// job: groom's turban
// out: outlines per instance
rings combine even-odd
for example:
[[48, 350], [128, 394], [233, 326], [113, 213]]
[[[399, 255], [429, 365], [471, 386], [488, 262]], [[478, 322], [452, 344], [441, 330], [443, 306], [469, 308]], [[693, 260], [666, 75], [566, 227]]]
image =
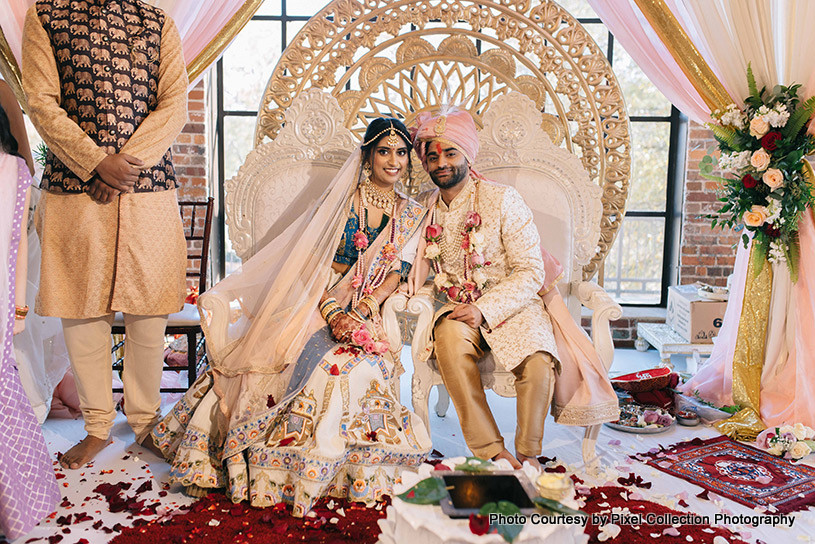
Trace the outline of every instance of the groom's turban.
[[471, 168], [478, 153], [479, 147], [478, 135], [475, 123], [469, 112], [453, 109], [444, 113], [432, 114], [428, 112], [422, 113], [417, 118], [413, 146], [426, 171], [427, 170], [426, 149], [426, 142], [434, 140], [454, 147], [463, 153]]

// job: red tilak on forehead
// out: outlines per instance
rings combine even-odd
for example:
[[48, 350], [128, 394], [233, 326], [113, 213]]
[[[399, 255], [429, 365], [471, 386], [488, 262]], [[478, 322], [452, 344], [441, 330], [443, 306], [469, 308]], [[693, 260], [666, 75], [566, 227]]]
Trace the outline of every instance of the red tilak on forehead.
[[442, 153], [442, 147], [440, 143], [438, 142], [436, 142], [436, 150], [439, 155], [443, 154]]

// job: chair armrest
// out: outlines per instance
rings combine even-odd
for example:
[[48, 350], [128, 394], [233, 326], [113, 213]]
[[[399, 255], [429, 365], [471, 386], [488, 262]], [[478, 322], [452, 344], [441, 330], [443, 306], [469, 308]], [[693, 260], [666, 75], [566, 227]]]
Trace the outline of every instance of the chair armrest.
[[[392, 331], [399, 331], [398, 323], [396, 317], [396, 312], [404, 312], [417, 315], [417, 322], [411, 346], [412, 355], [414, 360], [418, 360], [418, 356], [428, 347], [432, 329], [434, 312], [433, 283], [428, 281], [411, 298], [401, 292], [394, 293], [384, 303], [382, 309], [382, 316], [385, 329], [389, 336], [389, 341], [394, 345], [391, 339]], [[401, 342], [401, 337], [396, 342]]]
[[578, 281], [573, 283], [572, 291], [583, 306], [593, 311], [591, 332], [593, 344], [605, 367], [607, 372], [613, 363], [614, 347], [609, 321], [621, 318], [623, 314], [622, 307], [612, 299], [604, 289], [594, 282]]
[[202, 294], [198, 299], [198, 307], [202, 322], [202, 327], [208, 340], [206, 344], [209, 355], [210, 361], [215, 360], [218, 354], [213, 353], [211, 346], [226, 346], [228, 343], [228, 332], [231, 314], [229, 300], [211, 291]]

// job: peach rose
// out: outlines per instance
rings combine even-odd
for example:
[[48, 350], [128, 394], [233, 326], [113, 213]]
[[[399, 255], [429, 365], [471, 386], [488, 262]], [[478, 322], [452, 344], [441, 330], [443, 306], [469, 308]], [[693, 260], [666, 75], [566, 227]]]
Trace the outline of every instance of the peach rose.
[[762, 179], [765, 184], [770, 187], [771, 190], [774, 190], [783, 185], [784, 181], [783, 175], [781, 171], [774, 168], [770, 168], [763, 174]]
[[757, 117], [750, 121], [750, 126], [749, 131], [752, 136], [756, 138], [760, 138], [764, 136], [769, 130], [769, 123], [762, 117]]
[[765, 171], [769, 165], [771, 156], [763, 149], [759, 149], [752, 154], [750, 161], [751, 165], [759, 171]]
[[767, 208], [763, 206], [753, 205], [750, 211], [744, 212], [743, 221], [747, 227], [759, 227], [764, 223], [769, 214]]

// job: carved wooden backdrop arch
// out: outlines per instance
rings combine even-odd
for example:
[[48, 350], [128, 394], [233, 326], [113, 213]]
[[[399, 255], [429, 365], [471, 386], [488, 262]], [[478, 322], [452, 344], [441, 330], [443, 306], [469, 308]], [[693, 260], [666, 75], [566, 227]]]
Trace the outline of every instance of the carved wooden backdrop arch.
[[[345, 114], [345, 126], [360, 138], [370, 119], [382, 116], [401, 117], [409, 125], [419, 112], [437, 109], [442, 104], [455, 104], [470, 111], [480, 126], [482, 116], [496, 98], [514, 90], [527, 95], [544, 114], [543, 127], [556, 145], [562, 145], [579, 157], [590, 178], [603, 188], [603, 210], [597, 253], [583, 269], [585, 279], [592, 277], [607, 254], [620, 227], [628, 191], [631, 166], [629, 122], [621, 90], [604, 54], [577, 20], [555, 2], [535, 0], [502, 0], [477, 2], [465, 0], [334, 0], [318, 13], [300, 31], [285, 50], [268, 83], [261, 102], [255, 136], [255, 145], [276, 137], [285, 121], [285, 112], [294, 97], [310, 88], [324, 89], [336, 97]], [[416, 193], [424, 177], [407, 190]]]

